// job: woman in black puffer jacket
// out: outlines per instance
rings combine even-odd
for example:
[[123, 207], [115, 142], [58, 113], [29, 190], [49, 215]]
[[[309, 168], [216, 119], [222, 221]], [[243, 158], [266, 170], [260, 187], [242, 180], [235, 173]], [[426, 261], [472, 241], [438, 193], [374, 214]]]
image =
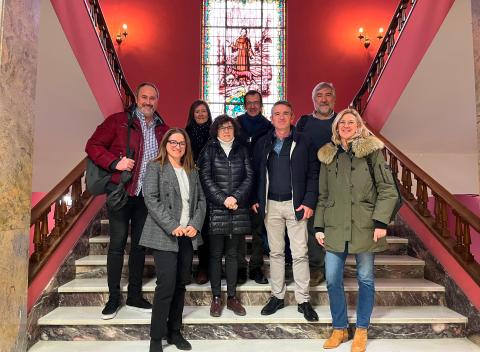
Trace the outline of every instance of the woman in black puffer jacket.
[[251, 166], [247, 148], [234, 138], [238, 130], [234, 119], [226, 115], [220, 115], [214, 121], [211, 127], [211, 139], [201, 152], [198, 163], [200, 177], [209, 208], [210, 264], [210, 278], [213, 297], [210, 312], [212, 316], [217, 317], [221, 315], [223, 306], [221, 298], [221, 258], [225, 254], [227, 284], [227, 309], [231, 310], [238, 315], [246, 315], [245, 310], [236, 296], [237, 269], [238, 265], [237, 256], [240, 238], [251, 231], [249, 208], [249, 196], [253, 181], [253, 170]]

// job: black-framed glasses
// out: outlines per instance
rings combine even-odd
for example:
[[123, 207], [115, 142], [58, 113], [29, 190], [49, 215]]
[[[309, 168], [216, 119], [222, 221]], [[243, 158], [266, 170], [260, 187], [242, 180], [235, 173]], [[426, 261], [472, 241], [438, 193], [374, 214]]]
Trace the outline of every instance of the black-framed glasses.
[[186, 146], [186, 142], [183, 141], [179, 142], [175, 140], [168, 140], [167, 142], [173, 147], [177, 147], [184, 148]]
[[218, 128], [219, 131], [221, 131], [225, 132], [231, 130], [233, 130], [234, 127], [231, 125], [226, 125], [228, 126], [223, 126]]

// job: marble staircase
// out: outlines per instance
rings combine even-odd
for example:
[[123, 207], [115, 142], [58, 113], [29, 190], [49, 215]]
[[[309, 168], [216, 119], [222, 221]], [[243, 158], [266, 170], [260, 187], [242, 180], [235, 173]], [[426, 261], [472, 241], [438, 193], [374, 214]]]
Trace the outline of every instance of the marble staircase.
[[[480, 347], [465, 339], [467, 318], [445, 306], [445, 288], [424, 278], [424, 261], [407, 255], [408, 240], [398, 237], [388, 236], [389, 251], [377, 256], [375, 261], [376, 283], [376, 303], [369, 332], [370, 340], [367, 351], [417, 351], [480, 351]], [[248, 281], [237, 288], [240, 299], [246, 307], [247, 315], [242, 318], [225, 309], [221, 317], [212, 319], [209, 314], [211, 295], [209, 283], [203, 285], [191, 284], [187, 287], [186, 302], [184, 313], [184, 332], [196, 351], [248, 351], [253, 347], [260, 350], [275, 349], [279, 352], [294, 349], [305, 351], [321, 350], [322, 340], [330, 334], [331, 320], [325, 283], [311, 289], [311, 300], [320, 318], [319, 322], [309, 323], [297, 312], [293, 294], [293, 284], [290, 278], [288, 282], [286, 299], [287, 307], [270, 316], [261, 316], [260, 311], [270, 295], [270, 286]], [[58, 306], [38, 320], [40, 340], [29, 351], [108, 351], [116, 346], [115, 351], [148, 351], [150, 314], [141, 313], [122, 308], [115, 319], [105, 321], [100, 318], [102, 309], [108, 298], [108, 289], [106, 279], [106, 254], [108, 246], [108, 220], [102, 220], [101, 232], [89, 239], [89, 255], [75, 260], [75, 279], [58, 287]], [[354, 307], [358, 292], [356, 283], [354, 258], [348, 258], [345, 285], [349, 306]], [[155, 285], [153, 259], [147, 255], [145, 268], [143, 291], [146, 298], [152, 301]], [[355, 312], [352, 308], [349, 312], [349, 323], [355, 323]], [[349, 351], [349, 342], [336, 351]], [[125, 282], [121, 288], [125, 297], [127, 286]], [[269, 261], [266, 256], [266, 272], [269, 273]], [[126, 264], [123, 273], [125, 277], [128, 269]], [[226, 292], [226, 286], [223, 282], [222, 291]], [[166, 352], [176, 347], [168, 346]], [[194, 271], [197, 263], [196, 257], [194, 263]]]

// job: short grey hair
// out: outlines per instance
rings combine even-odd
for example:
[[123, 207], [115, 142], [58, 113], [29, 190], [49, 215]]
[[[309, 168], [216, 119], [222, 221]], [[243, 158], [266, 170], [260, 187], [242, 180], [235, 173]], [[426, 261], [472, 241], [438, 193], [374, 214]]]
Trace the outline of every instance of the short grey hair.
[[328, 82], [319, 82], [314, 88], [312, 92], [312, 99], [313, 103], [315, 101], [315, 97], [317, 94], [319, 90], [326, 88], [330, 88], [332, 91], [333, 96], [336, 97], [336, 92], [334, 87], [332, 83]]
[[155, 84], [154, 84], [150, 82], [141, 82], [137, 87], [135, 93], [135, 97], [138, 98], [138, 96], [140, 89], [146, 86], [150, 86], [151, 87], [155, 90], [157, 97], [158, 100], [159, 96], [159, 91]]

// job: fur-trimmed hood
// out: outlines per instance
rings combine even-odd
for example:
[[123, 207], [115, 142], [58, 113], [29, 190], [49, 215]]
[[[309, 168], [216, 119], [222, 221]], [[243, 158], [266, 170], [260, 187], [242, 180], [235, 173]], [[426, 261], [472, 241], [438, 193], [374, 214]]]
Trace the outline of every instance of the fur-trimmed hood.
[[[351, 145], [352, 151], [357, 158], [361, 158], [365, 157], [375, 151], [380, 150], [384, 148], [384, 143], [374, 136], [369, 136], [365, 138], [357, 138], [353, 140]], [[319, 149], [317, 155], [319, 160], [323, 163], [328, 165], [333, 161], [336, 154], [341, 146], [332, 143], [328, 143]]]

